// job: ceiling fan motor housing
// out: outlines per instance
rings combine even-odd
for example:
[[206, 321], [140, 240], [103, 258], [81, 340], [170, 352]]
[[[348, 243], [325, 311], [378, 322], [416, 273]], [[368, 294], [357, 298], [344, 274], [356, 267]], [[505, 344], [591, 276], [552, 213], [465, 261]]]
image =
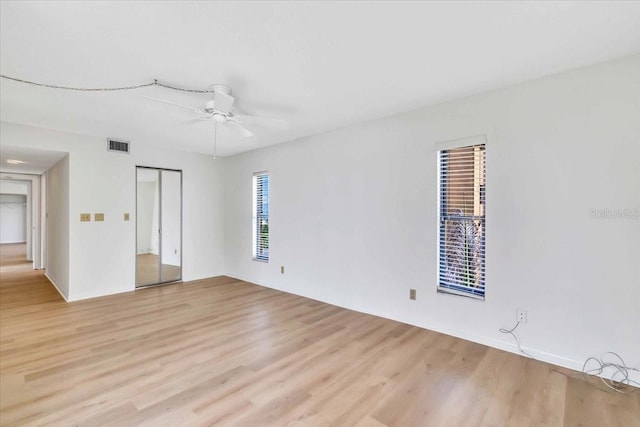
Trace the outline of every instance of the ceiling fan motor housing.
[[231, 90], [228, 86], [220, 84], [216, 84], [211, 86], [214, 93], [213, 100], [206, 103], [206, 111], [214, 111], [219, 112], [225, 115], [230, 114], [234, 101], [234, 97], [231, 96]]
[[221, 92], [227, 95], [231, 95], [231, 89], [229, 86], [222, 84], [214, 84], [210, 86], [210, 89], [215, 93]]

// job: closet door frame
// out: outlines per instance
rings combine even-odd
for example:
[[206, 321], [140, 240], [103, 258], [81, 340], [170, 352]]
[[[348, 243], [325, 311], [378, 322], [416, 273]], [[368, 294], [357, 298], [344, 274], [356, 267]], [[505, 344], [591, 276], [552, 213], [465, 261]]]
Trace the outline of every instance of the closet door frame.
[[[136, 201], [135, 222], [135, 253], [136, 258], [135, 277], [135, 289], [141, 289], [154, 286], [181, 283], [183, 275], [183, 182], [183, 171], [179, 169], [162, 168], [158, 167], [139, 165], [135, 165], [135, 176], [136, 188], [135, 195]], [[158, 172], [158, 230], [156, 230], [158, 237], [158, 255], [159, 259], [158, 266], [158, 282], [154, 283], [138, 285], [137, 281], [138, 269], [138, 264], [137, 260], [138, 252], [138, 169], [154, 170]], [[162, 171], [172, 172], [176, 172], [180, 174], [180, 210], [179, 208], [180, 215], [179, 219], [180, 227], [180, 278], [163, 282], [162, 271], [162, 257], [163, 253], [162, 236], [162, 215]]]

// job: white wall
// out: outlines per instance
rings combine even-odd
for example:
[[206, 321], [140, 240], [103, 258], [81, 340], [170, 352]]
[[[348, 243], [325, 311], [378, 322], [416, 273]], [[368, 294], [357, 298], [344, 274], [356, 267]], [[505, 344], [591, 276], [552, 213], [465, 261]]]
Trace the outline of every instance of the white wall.
[[[21, 243], [27, 241], [28, 228], [27, 225], [27, 208], [28, 182], [16, 181], [5, 179], [0, 179], [0, 243]], [[21, 196], [18, 198], [14, 197], [17, 195]]]
[[0, 193], [5, 194], [14, 194], [27, 196], [28, 192], [27, 183], [22, 181], [16, 181], [8, 179], [0, 179]]
[[[136, 253], [135, 206], [136, 165], [159, 167], [183, 170], [184, 227], [183, 232], [183, 279], [187, 281], [223, 274], [223, 222], [221, 170], [220, 161], [207, 156], [177, 151], [158, 150], [133, 141], [131, 155], [106, 152], [106, 139], [43, 129], [4, 122], [0, 124], [0, 137], [2, 144], [69, 152], [69, 299], [74, 300], [135, 290], [135, 257]], [[81, 213], [105, 213], [105, 222], [79, 222]], [[123, 213], [131, 213], [131, 220], [127, 222], [123, 220]]]
[[21, 243], [26, 242], [26, 222], [27, 216], [26, 203], [27, 195], [15, 194], [6, 194], [0, 193], [0, 244], [9, 243]]
[[69, 254], [70, 242], [70, 217], [69, 202], [70, 198], [69, 165], [69, 156], [65, 156], [45, 173], [47, 179], [45, 226], [46, 233], [45, 240], [47, 258], [45, 264], [47, 277], [52, 281], [67, 301], [70, 296], [70, 258]]
[[[640, 263], [640, 219], [593, 219], [593, 209], [640, 209], [640, 56], [569, 72], [438, 106], [386, 118], [225, 159], [225, 274], [282, 290], [514, 351], [513, 339], [498, 332], [498, 328], [514, 326], [518, 307], [528, 310], [528, 322], [518, 330], [525, 348], [543, 360], [579, 369], [586, 357], [611, 350], [620, 353], [631, 366], [640, 366]], [[437, 195], [436, 143], [481, 134], [487, 134], [487, 292], [485, 301], [436, 293]], [[251, 260], [251, 173], [265, 170], [270, 172], [270, 263]], [[417, 289], [417, 301], [408, 300], [409, 288]], [[280, 275], [280, 265], [286, 266], [286, 274]]]

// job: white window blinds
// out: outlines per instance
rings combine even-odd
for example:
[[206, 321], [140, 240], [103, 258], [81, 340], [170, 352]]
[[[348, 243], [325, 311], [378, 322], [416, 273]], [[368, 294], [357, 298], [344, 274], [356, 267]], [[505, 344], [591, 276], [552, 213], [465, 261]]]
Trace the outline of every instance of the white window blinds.
[[269, 259], [269, 175], [265, 172], [262, 172], [253, 174], [253, 259], [267, 262]]
[[485, 143], [439, 151], [439, 257], [438, 290], [484, 298], [485, 292], [485, 190], [486, 175], [485, 170]]

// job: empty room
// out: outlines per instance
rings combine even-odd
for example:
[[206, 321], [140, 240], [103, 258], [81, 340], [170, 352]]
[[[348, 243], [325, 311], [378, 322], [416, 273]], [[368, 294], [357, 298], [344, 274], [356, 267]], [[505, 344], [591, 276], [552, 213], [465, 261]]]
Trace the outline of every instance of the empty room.
[[348, 1], [1, 1], [0, 12], [0, 426], [549, 426], [640, 427], [640, 2]]

